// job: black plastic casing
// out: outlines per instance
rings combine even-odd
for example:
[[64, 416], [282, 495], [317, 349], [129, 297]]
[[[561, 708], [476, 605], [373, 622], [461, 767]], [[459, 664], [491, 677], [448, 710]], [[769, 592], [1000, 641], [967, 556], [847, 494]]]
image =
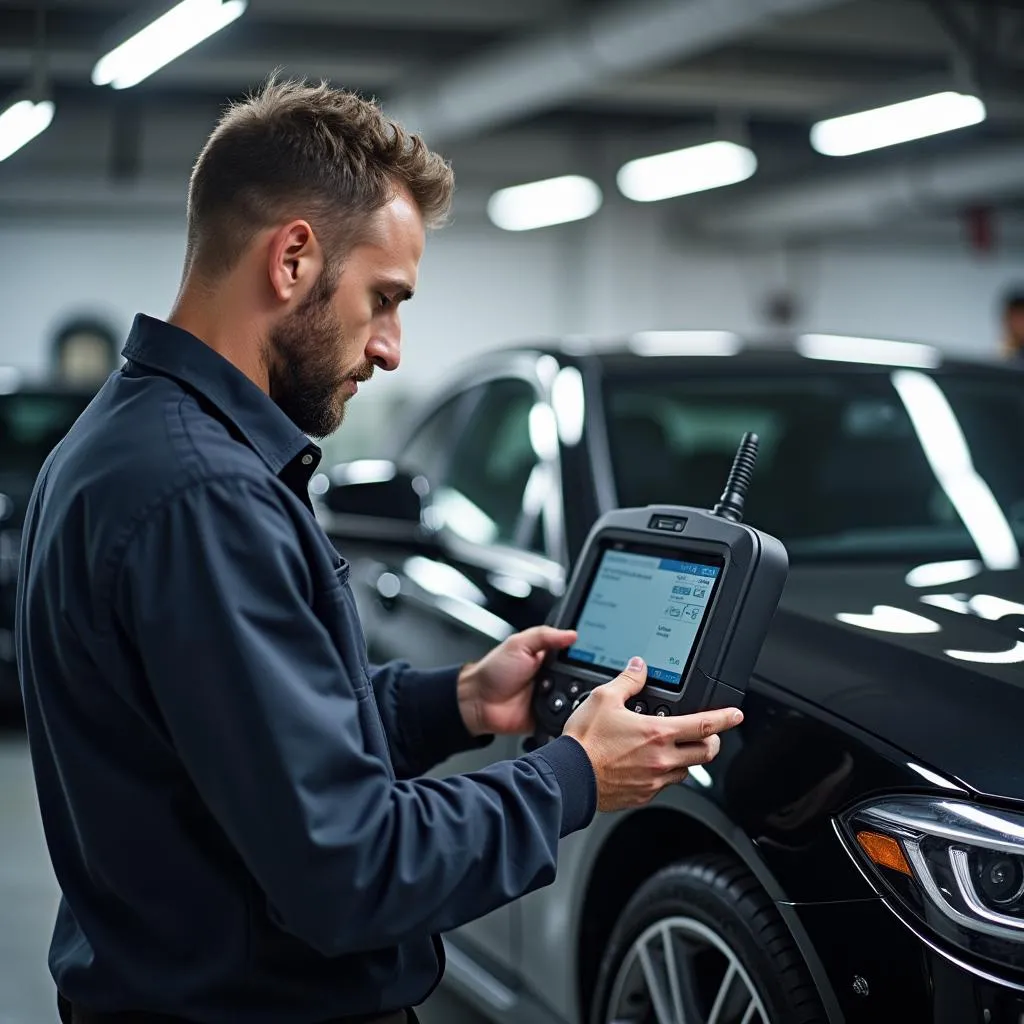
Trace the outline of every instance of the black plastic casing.
[[[560, 628], [574, 629], [607, 542], [620, 541], [642, 547], [655, 547], [684, 559], [687, 554], [718, 556], [724, 563], [685, 675], [678, 687], [649, 682], [628, 706], [647, 714], [676, 715], [740, 705], [788, 576], [788, 555], [781, 541], [746, 524], [733, 522], [705, 510], [682, 506], [654, 505], [641, 508], [620, 509], [604, 514], [591, 529], [572, 574], [566, 593], [549, 622]], [[615, 675], [569, 663], [553, 653], [546, 658], [535, 683], [533, 707], [539, 734], [557, 736], [579, 699]]]

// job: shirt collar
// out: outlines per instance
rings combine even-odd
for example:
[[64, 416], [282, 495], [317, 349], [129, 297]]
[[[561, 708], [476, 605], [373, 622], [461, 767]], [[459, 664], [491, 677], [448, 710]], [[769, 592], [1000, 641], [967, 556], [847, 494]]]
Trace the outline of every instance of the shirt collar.
[[209, 346], [187, 331], [144, 314], [137, 314], [122, 353], [123, 357], [131, 362], [174, 378], [203, 396], [229, 421], [233, 424], [272, 472], [278, 475], [293, 463], [298, 463], [307, 481], [320, 461], [321, 451], [294, 423], [269, 396], [236, 367]]

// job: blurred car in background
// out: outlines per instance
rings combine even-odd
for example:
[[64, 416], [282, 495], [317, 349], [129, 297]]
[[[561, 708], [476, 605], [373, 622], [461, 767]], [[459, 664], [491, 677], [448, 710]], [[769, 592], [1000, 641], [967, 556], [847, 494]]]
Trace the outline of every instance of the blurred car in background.
[[[744, 726], [724, 737], [720, 757], [641, 811], [599, 816], [590, 828], [563, 841], [556, 883], [447, 936], [449, 982], [495, 1021], [691, 1024], [923, 1021], [1017, 1023], [1024, 1018], [1024, 672], [1024, 580], [1018, 558], [1024, 523], [1024, 372], [946, 359], [924, 346], [808, 335], [787, 352], [749, 347], [729, 335], [638, 335], [627, 348], [579, 353], [554, 345], [505, 351], [479, 359], [395, 437], [382, 458], [335, 466], [312, 481], [319, 516], [347, 560], [372, 660], [403, 658], [423, 666], [472, 661], [514, 631], [546, 620], [590, 526], [604, 509], [660, 502], [713, 506], [743, 431], [757, 432], [762, 449], [746, 507], [747, 521], [785, 540], [793, 566], [785, 595], [747, 693]], [[468, 771], [519, 752], [522, 740], [498, 737], [488, 748], [454, 757], [440, 772]]]
[[0, 716], [20, 713], [20, 689], [14, 655], [13, 634], [15, 601], [22, 527], [30, 495], [39, 471], [52, 448], [62, 439], [95, 393], [94, 389], [41, 382], [24, 382], [16, 371], [0, 369]]

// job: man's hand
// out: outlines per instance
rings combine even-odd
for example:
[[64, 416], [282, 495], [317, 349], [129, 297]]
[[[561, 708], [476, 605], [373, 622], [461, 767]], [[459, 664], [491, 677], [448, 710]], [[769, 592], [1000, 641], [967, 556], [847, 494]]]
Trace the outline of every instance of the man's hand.
[[509, 637], [479, 661], [465, 667], [460, 673], [458, 681], [458, 700], [461, 713], [467, 728], [472, 735], [499, 734], [527, 734], [533, 731], [534, 725], [531, 706], [533, 680], [548, 652], [563, 649], [572, 645], [577, 637], [577, 632], [539, 625]]
[[577, 740], [588, 754], [596, 776], [599, 810], [610, 811], [639, 806], [648, 802], [664, 788], [684, 780], [689, 767], [710, 762], [717, 755], [720, 745], [719, 734], [742, 722], [742, 713], [734, 708], [682, 716], [661, 718], [637, 714], [625, 707], [626, 701], [641, 690], [646, 680], [646, 666], [637, 657], [619, 677], [596, 688], [567, 721], [563, 733]]

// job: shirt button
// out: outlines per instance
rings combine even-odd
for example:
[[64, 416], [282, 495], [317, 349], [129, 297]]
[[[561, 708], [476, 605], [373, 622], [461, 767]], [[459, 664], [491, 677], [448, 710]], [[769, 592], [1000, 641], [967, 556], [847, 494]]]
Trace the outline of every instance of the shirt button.
[[311, 465], [314, 460], [313, 455], [307, 453], [302, 457], [301, 461], [303, 465], [307, 466]]

